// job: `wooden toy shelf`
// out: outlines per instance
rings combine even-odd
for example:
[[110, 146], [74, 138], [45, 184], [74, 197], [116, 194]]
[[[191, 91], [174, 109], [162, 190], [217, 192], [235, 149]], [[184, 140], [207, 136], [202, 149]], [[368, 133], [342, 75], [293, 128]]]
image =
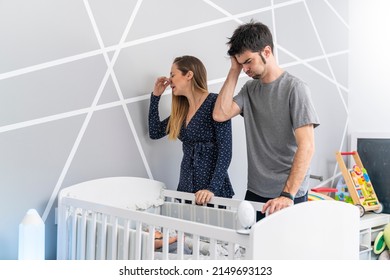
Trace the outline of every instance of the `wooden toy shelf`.
[[[336, 152], [336, 158], [342, 173], [350, 195], [352, 199], [354, 205], [358, 206], [360, 211], [361, 217], [365, 214], [366, 211], [373, 211], [376, 213], [381, 213], [383, 209], [383, 205], [379, 201], [375, 192], [374, 188], [366, 170], [363, 165], [359, 156], [358, 152], [354, 151], [350, 152]], [[352, 169], [348, 169], [342, 156], [352, 156], [355, 163]]]

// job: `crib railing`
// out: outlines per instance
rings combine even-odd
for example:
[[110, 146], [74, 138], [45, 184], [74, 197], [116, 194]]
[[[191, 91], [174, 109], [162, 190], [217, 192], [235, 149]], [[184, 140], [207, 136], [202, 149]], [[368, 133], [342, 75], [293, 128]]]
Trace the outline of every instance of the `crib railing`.
[[[237, 233], [236, 209], [241, 201], [233, 199], [213, 198], [210, 202], [214, 207], [194, 205], [193, 194], [183, 193], [167, 190], [162, 191], [167, 202], [155, 209], [155, 213], [145, 212], [98, 204], [70, 197], [62, 197], [59, 201], [57, 259], [155, 259], [154, 234], [156, 229], [163, 232], [163, 246], [160, 254], [162, 259], [183, 259], [187, 258], [198, 259], [202, 257], [199, 252], [201, 239], [210, 241], [209, 250], [211, 259], [217, 259], [217, 244], [225, 243], [229, 252], [227, 258], [233, 259], [235, 249], [239, 246], [245, 248], [249, 247], [249, 236]], [[174, 230], [177, 234], [177, 253], [169, 253], [169, 233]], [[185, 240], [189, 235], [192, 239], [192, 254], [189, 256], [184, 253]], [[253, 203], [256, 210], [261, 209], [261, 204]]]
[[[207, 205], [203, 205], [203, 207], [194, 207], [195, 203], [195, 199], [194, 194], [182, 192], [180, 192], [164, 189], [163, 194], [166, 202], [162, 207], [162, 215], [168, 216], [204, 224], [214, 225], [220, 227], [228, 228], [237, 230], [240, 226], [239, 222], [236, 217], [238, 208], [242, 200], [218, 197], [214, 197]], [[264, 204], [256, 202], [251, 202], [255, 212], [260, 212]]]

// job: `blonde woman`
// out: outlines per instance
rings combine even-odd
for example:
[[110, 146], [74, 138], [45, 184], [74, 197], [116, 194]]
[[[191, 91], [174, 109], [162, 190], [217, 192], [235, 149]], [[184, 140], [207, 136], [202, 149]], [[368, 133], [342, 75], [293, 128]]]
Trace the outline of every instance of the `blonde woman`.
[[[165, 136], [169, 139], [182, 141], [183, 149], [183, 156], [181, 164], [179, 181], [177, 190], [194, 193], [197, 205], [208, 203], [213, 196], [225, 197], [229, 198], [233, 197], [234, 193], [228, 174], [228, 168], [230, 164], [232, 155], [232, 142], [231, 121], [221, 122], [214, 121], [212, 115], [215, 102], [218, 94], [208, 93], [207, 82], [207, 73], [203, 64], [198, 58], [191, 56], [183, 56], [175, 59], [171, 67], [170, 77], [160, 77], [156, 80], [150, 101], [149, 116], [149, 134], [151, 139], [159, 139]], [[160, 120], [158, 107], [161, 96], [169, 85], [172, 90], [172, 106], [170, 116], [162, 121]]]

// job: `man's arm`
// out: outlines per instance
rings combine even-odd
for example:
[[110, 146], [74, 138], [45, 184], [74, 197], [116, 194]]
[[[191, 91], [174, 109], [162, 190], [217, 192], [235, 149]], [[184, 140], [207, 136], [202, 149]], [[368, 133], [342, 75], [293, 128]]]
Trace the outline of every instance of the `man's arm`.
[[283, 191], [288, 192], [295, 195], [303, 181], [309, 167], [315, 149], [314, 138], [314, 130], [313, 125], [306, 125], [295, 130], [295, 135], [298, 147], [295, 155], [290, 173]]
[[232, 64], [227, 77], [223, 85], [216, 101], [213, 113], [213, 117], [215, 121], [222, 122], [226, 121], [232, 118], [240, 113], [240, 108], [233, 100], [234, 91], [237, 83], [238, 78], [240, 74], [242, 67], [236, 60], [235, 57], [231, 57], [231, 62]]
[[[295, 155], [290, 173], [283, 190], [285, 192], [287, 192], [295, 196], [299, 188], [302, 183], [308, 169], [315, 150], [314, 137], [314, 128], [312, 124], [295, 129], [295, 135], [298, 147]], [[271, 214], [286, 207], [291, 206], [293, 201], [286, 197], [278, 197], [268, 201], [264, 206], [262, 212], [265, 213], [268, 209], [268, 214]]]

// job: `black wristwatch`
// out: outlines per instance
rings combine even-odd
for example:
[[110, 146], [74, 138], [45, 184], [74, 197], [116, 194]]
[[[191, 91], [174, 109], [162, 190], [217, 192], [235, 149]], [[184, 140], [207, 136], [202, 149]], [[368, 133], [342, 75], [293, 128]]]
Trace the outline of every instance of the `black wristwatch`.
[[294, 197], [291, 193], [283, 191], [282, 191], [280, 195], [282, 197], [286, 197], [292, 200], [293, 201], [294, 201]]

